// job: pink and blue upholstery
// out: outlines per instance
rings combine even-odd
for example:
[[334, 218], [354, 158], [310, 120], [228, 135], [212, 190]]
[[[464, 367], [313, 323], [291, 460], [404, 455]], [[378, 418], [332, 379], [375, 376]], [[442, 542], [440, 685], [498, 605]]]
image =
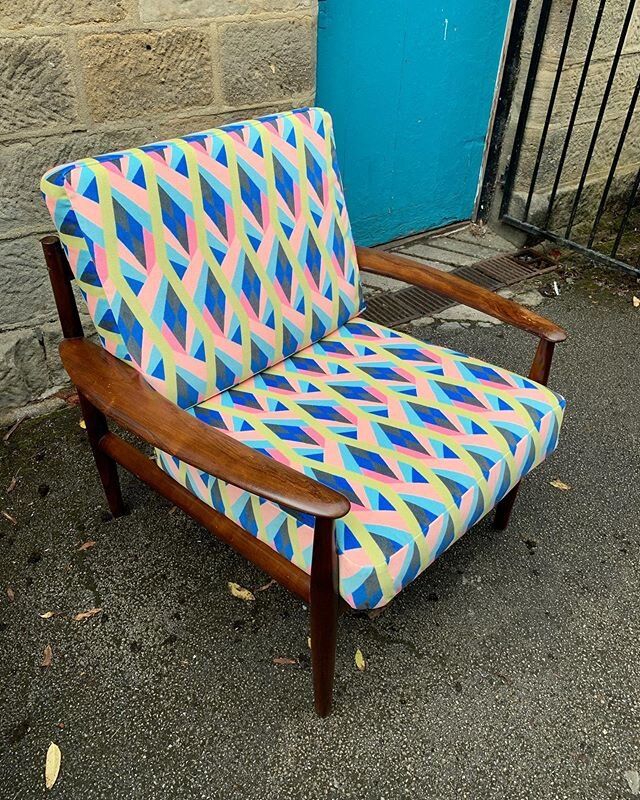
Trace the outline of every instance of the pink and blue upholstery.
[[[343, 493], [351, 502], [351, 511], [336, 523], [341, 596], [354, 608], [382, 607], [485, 514], [556, 447], [565, 404], [560, 396], [528, 379], [454, 351], [436, 347], [362, 319], [359, 276], [328, 115], [320, 109], [304, 109], [56, 168], [43, 179], [42, 189], [105, 348], [132, 364], [156, 389], [203, 422]], [[157, 450], [158, 464], [173, 478], [308, 573], [311, 565], [313, 519], [227, 484]]]
[[[372, 608], [386, 604], [502, 498], [525, 475], [555, 450], [565, 403], [560, 396], [526, 378], [456, 352], [428, 344], [362, 319], [354, 319], [313, 345], [226, 392], [217, 395], [189, 410], [199, 419], [348, 496], [352, 510], [336, 523], [341, 596], [354, 608]], [[209, 476], [161, 452], [158, 461], [172, 477], [309, 573], [313, 538], [313, 519], [280, 507]]]
[[303, 109], [70, 164], [48, 172], [41, 182], [43, 192], [101, 341], [109, 352], [131, 363], [161, 393], [185, 408], [230, 387], [285, 358], [337, 328], [360, 310], [357, 262], [336, 159], [329, 114], [319, 109]]

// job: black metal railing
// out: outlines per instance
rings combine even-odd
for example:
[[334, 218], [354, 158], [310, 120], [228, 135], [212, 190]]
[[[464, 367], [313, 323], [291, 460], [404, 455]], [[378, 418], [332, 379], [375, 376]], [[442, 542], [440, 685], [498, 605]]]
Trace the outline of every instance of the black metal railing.
[[[627, 73], [621, 82], [619, 67], [632, 29], [637, 37], [636, 0], [601, 0], [596, 4], [583, 0], [542, 0], [524, 86], [511, 156], [505, 174], [500, 215], [505, 222], [532, 234], [542, 235], [602, 262], [640, 274], [640, 156], [622, 158], [631, 138], [640, 90], [640, 70], [634, 86]], [[561, 89], [567, 98], [567, 58], [580, 72], [574, 96], [569, 96], [570, 111], [566, 121], [557, 107]], [[555, 29], [548, 29], [554, 6], [559, 3], [567, 10], [559, 53], [550, 57], [546, 53], [549, 44], [555, 44], [559, 14], [554, 15]], [[613, 155], [594, 164], [594, 155], [601, 142], [605, 120], [614, 143]], [[595, 119], [584, 122], [580, 117], [586, 95], [597, 109]], [[600, 92], [595, 97], [594, 65], [604, 70], [607, 77]], [[547, 96], [540, 78], [542, 68], [555, 70]], [[603, 40], [617, 42], [608, 56], [594, 59], [595, 50], [603, 47]], [[575, 29], [578, 16], [583, 30], [591, 30], [588, 37], [576, 36]], [[540, 178], [543, 167], [546, 172], [553, 168], [553, 179], [546, 182]], [[567, 163], [570, 150], [574, 175], [568, 174]], [[525, 143], [528, 149], [528, 164], [523, 164], [522, 154]], [[550, 132], [555, 136], [555, 149], [550, 146]], [[615, 86], [615, 108], [612, 112], [612, 93]], [[579, 125], [580, 137], [575, 134]]]

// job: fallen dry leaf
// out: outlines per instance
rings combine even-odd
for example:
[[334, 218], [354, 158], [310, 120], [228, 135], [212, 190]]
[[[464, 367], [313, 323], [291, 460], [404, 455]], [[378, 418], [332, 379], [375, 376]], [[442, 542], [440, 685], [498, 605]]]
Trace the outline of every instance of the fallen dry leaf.
[[307, 644], [309, 649], [312, 649], [311, 638], [312, 637], [307, 637]]
[[102, 612], [102, 608], [98, 608], [94, 607], [86, 611], [75, 614], [72, 618], [75, 621], [83, 621], [89, 619], [98, 614]]
[[82, 419], [79, 421], [79, 425], [82, 429], [86, 430], [86, 423], [84, 419]]
[[362, 652], [360, 649], [357, 649], [355, 655], [355, 665], [358, 670], [362, 672], [366, 670], [366, 662]]
[[232, 582], [228, 582], [228, 587], [230, 592], [233, 596], [246, 602], [254, 601], [255, 597], [252, 592], [236, 583]]
[[47, 668], [51, 666], [53, 657], [53, 653], [51, 645], [48, 643], [44, 648], [42, 661], [40, 665], [41, 668]]
[[46, 755], [45, 772], [45, 785], [47, 789], [51, 789], [54, 785], [58, 777], [61, 763], [61, 752], [58, 746], [53, 742], [51, 742]]
[[636, 770], [627, 770], [624, 774], [625, 780], [626, 780], [632, 795], [636, 796], [640, 794], [640, 773]]
[[633, 305], [635, 308], [639, 308], [640, 306], [640, 298], [634, 295], [632, 299]]
[[89, 541], [86, 541], [77, 548], [77, 552], [84, 551], [85, 551], [91, 548], [96, 545], [96, 542], [92, 540], [87, 540]]
[[14, 477], [12, 477], [8, 487], [7, 486], [6, 493], [11, 493], [15, 488], [17, 483], [17, 479], [14, 475]]
[[267, 583], [256, 589], [256, 592], [262, 592], [267, 590], [272, 587], [272, 586], [277, 584], [277, 581], [276, 581], [272, 579]]
[[45, 620], [50, 619], [58, 615], [60, 613], [58, 612], [52, 611], [48, 611], [43, 613], [39, 614], [40, 617]]
[[274, 664], [279, 665], [294, 665], [298, 663], [296, 659], [289, 658], [285, 657], [274, 657], [272, 660]]
[[15, 593], [11, 586], [7, 587], [6, 592], [8, 598], [10, 602], [14, 602], [15, 600]]
[[550, 481], [550, 485], [560, 490], [567, 491], [571, 489], [571, 486], [558, 479], [553, 479], [555, 480]]
[[7, 519], [11, 524], [16, 525], [17, 525], [17, 520], [10, 513], [3, 509], [0, 513], [1, 513], [3, 517]]

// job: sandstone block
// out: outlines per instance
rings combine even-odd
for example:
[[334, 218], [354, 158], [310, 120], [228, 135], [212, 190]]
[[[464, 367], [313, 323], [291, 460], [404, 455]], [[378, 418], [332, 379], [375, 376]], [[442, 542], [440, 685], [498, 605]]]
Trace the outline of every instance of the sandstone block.
[[142, 0], [140, 8], [141, 20], [148, 21], [199, 18], [210, 18], [245, 14], [250, 8], [249, 0]]
[[52, 37], [32, 36], [34, 37], [0, 38], [0, 133], [9, 133], [36, 126], [42, 129], [60, 124], [73, 122], [77, 115], [76, 90], [72, 76], [70, 63], [62, 43]]
[[50, 319], [55, 315], [55, 308], [43, 256], [37, 237], [31, 236], [17, 239], [0, 241], [0, 328], [20, 324], [31, 324]]
[[252, 9], [261, 12], [286, 13], [286, 12], [303, 11], [316, 8], [317, 4], [317, 0], [252, 0]]
[[87, 97], [93, 120], [99, 121], [146, 116], [159, 112], [166, 112], [210, 105], [214, 100], [209, 30], [183, 28], [156, 32], [112, 33], [86, 35], [79, 40], [78, 47], [84, 69]]
[[[67, 385], [70, 380], [62, 364], [59, 354], [59, 345], [63, 338], [60, 324], [57, 320], [40, 326], [39, 332], [45, 357], [45, 361], [48, 386], [51, 389]], [[85, 305], [81, 297], [76, 297], [86, 338], [99, 345], [99, 339], [89, 315], [84, 313]]]
[[77, 159], [147, 143], [153, 136], [148, 130], [136, 128], [123, 131], [96, 133], [81, 133], [43, 137], [0, 146], [0, 227], [0, 236], [19, 229], [48, 230], [53, 226], [39, 189], [40, 177], [50, 168]]
[[[608, 117], [626, 115], [640, 68], [640, 53], [631, 53], [623, 56], [620, 60], [606, 105], [606, 113]], [[578, 123], [596, 121], [611, 68], [611, 59], [592, 62], [578, 108], [576, 120]], [[564, 69], [559, 85], [553, 112], [553, 123], [558, 124], [568, 124], [577, 96], [582, 70], [582, 64], [574, 64]], [[543, 64], [540, 69], [532, 102], [530, 118], [542, 122], [546, 116], [549, 100], [556, 75], [555, 65]]]
[[90, 0], [86, 3], [82, 3], [75, 0], [22, 0], [18, 3], [6, 1], [0, 9], [0, 27], [12, 30], [36, 26], [41, 27], [59, 24], [68, 24], [91, 22], [113, 22], [123, 19], [127, 14], [126, 4], [124, 0]]
[[28, 329], [24, 330], [0, 333], [0, 409], [17, 408], [39, 397], [47, 388], [47, 375], [45, 363], [44, 351], [39, 339], [37, 330]]
[[[595, 25], [600, 0], [580, 0], [577, 6], [566, 58], [566, 64], [583, 63]], [[617, 46], [628, 5], [627, 0], [610, 0], [605, 5], [593, 53], [593, 59], [605, 59], [613, 54]], [[543, 60], [558, 59], [561, 51], [568, 22], [568, 16], [572, 0], [558, 0], [552, 4], [543, 50]], [[539, 11], [540, 0], [536, 0], [532, 5], [532, 10], [529, 14], [523, 40], [523, 54], [529, 57], [534, 40]], [[640, 41], [640, 15], [634, 13], [625, 42], [625, 51], [631, 51], [637, 48]]]
[[315, 80], [315, 41], [314, 28], [307, 19], [285, 19], [274, 21], [258, 21], [221, 24], [221, 52], [223, 92], [225, 103], [231, 106], [286, 98], [312, 91]]
[[[602, 176], [603, 182], [609, 171], [622, 132], [623, 118], [619, 117], [611, 119], [604, 119], [597, 138], [589, 169], [589, 177]], [[593, 132], [593, 122], [576, 124], [573, 129], [562, 172], [561, 185], [577, 185], [582, 172]], [[541, 161], [536, 185], [538, 190], [552, 185], [561, 157], [567, 130], [565, 127], [554, 127], [549, 129]], [[517, 183], [518, 190], [525, 190], [532, 172], [540, 142], [541, 130], [539, 126], [530, 126], [527, 130], [524, 138]], [[640, 166], [640, 120], [634, 120], [626, 136], [618, 167], [619, 172]]]

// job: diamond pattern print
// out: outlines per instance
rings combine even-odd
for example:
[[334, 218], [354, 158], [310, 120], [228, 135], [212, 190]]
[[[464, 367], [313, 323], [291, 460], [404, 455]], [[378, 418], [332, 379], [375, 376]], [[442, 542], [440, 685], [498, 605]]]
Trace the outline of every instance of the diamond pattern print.
[[[555, 449], [566, 403], [559, 395], [523, 377], [450, 350], [432, 346], [357, 317], [361, 308], [358, 269], [328, 114], [320, 109], [302, 109], [55, 168], [42, 179], [42, 190], [104, 348], [135, 367], [154, 388], [208, 425], [346, 495], [352, 510], [335, 524], [341, 595], [354, 608], [382, 607], [438, 557]], [[311, 564], [314, 519], [233, 487], [157, 450], [158, 463], [173, 478], [308, 573]]]
[[86, 159], [50, 171], [42, 180], [42, 190], [103, 345], [109, 352], [132, 363], [157, 390], [184, 407], [225, 390], [335, 330], [360, 310], [356, 259], [333, 143], [330, 115], [320, 109], [301, 109], [94, 159]]
[[[518, 375], [455, 352], [427, 344], [357, 317], [299, 354], [192, 408], [190, 412], [206, 423], [231, 433], [233, 437], [345, 494], [353, 505], [348, 515], [336, 523], [341, 595], [354, 608], [371, 608], [385, 604], [486, 513], [529, 471], [555, 450], [565, 402], [559, 395]], [[309, 573], [310, 569], [314, 521], [234, 488], [158, 451], [158, 462], [169, 474], [215, 508], [229, 516]], [[438, 366], [435, 373], [424, 365]]]

